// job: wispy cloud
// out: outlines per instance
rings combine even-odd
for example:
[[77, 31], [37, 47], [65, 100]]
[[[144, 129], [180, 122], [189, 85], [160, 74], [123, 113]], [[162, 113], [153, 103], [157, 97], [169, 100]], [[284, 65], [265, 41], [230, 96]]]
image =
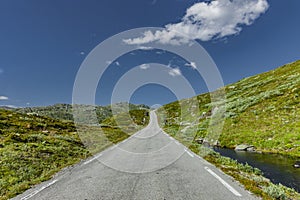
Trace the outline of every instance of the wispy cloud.
[[155, 51], [157, 52], [155, 53], [160, 55], [166, 53], [163, 51]]
[[0, 100], [7, 100], [10, 99], [6, 96], [0, 96]]
[[0, 68], [0, 74], [4, 73], [4, 70]]
[[197, 67], [195, 62], [189, 62], [191, 63], [186, 63], [185, 66], [190, 67], [194, 69], [198, 68]]
[[145, 70], [149, 68], [151, 66], [148, 64], [143, 64], [139, 66], [140, 69]]
[[[104, 62], [108, 65], [112, 64], [113, 62], [108, 60], [109, 61]], [[117, 61], [113, 63], [115, 64], [115, 65], [120, 66], [120, 63]]]
[[173, 76], [173, 77], [182, 75], [181, 70], [178, 68], [174, 68], [170, 70], [169, 69], [169, 73], [168, 71], [169, 75]]
[[141, 50], [150, 50], [155, 49], [153, 47], [145, 46], [139, 46], [141, 47], [137, 47]]
[[157, 0], [152, 0], [151, 5], [155, 5], [157, 2]]
[[139, 45], [146, 44], [152, 42], [158, 42], [164, 44], [168, 44], [177, 45], [189, 43], [191, 39], [198, 39], [202, 41], [206, 41], [223, 38], [227, 36], [239, 34], [242, 30], [242, 26], [246, 25], [249, 26], [259, 17], [268, 10], [269, 6], [267, 0], [214, 0], [212, 1], [208, 1], [196, 3], [187, 9], [185, 14], [179, 23], [167, 24], [163, 30], [154, 32], [148, 31], [144, 32], [143, 37], [124, 39], [124, 43]]
[[110, 65], [112, 62], [113, 61], [106, 61], [106, 64]]

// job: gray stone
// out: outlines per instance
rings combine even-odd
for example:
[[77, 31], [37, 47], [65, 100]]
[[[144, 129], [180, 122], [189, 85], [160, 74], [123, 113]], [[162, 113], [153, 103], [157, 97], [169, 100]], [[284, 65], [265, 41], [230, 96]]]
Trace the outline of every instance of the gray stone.
[[300, 168], [300, 161], [296, 161], [296, 162], [293, 166], [296, 168]]
[[255, 147], [253, 145], [239, 144], [241, 145], [237, 145], [235, 148], [236, 151], [255, 151]]

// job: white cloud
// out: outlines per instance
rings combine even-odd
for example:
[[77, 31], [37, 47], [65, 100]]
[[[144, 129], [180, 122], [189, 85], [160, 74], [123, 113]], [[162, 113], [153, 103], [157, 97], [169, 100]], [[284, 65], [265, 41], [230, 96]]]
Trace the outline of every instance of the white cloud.
[[0, 96], [0, 100], [8, 100], [9, 98], [5, 96]]
[[198, 68], [197, 67], [195, 62], [189, 62], [191, 63], [186, 63], [185, 66], [190, 67], [192, 67], [194, 69]]
[[143, 64], [139, 66], [140, 68], [141, 69], [145, 70], [149, 68], [151, 66], [148, 64]]
[[[106, 61], [105, 63], [108, 65], [112, 64], [114, 62], [110, 61]], [[114, 63], [118, 66], [120, 66], [120, 63], [117, 61]]]
[[173, 77], [182, 75], [182, 74], [179, 68], [173, 68], [169, 71], [169, 75], [173, 76]]
[[155, 49], [153, 47], [145, 46], [142, 46], [138, 47], [138, 49], [143, 50], [150, 50]]
[[0, 74], [4, 73], [4, 70], [0, 68]]
[[163, 52], [165, 51], [156, 51], [156, 54], [160, 54], [160, 55], [165, 53]]
[[109, 65], [113, 62], [111, 61], [106, 61], [106, 64]]
[[130, 39], [125, 39], [124, 42], [128, 44], [139, 44], [137, 45], [146, 44], [152, 42], [158, 42], [164, 44], [178, 45], [187, 43], [192, 39], [198, 39], [204, 41], [223, 38], [227, 36], [239, 34], [242, 30], [242, 25], [250, 25], [262, 14], [266, 12], [269, 7], [267, 0], [213, 0], [208, 2], [199, 2], [188, 8], [184, 16], [179, 23], [167, 24], [163, 30], [154, 32], [148, 31], [144, 32], [143, 36], [141, 37]]

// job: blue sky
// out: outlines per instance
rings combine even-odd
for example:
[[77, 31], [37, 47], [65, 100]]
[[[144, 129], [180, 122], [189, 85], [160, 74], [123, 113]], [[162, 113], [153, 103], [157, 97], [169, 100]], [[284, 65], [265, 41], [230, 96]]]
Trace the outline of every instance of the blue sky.
[[[71, 103], [73, 84], [79, 67], [91, 50], [104, 40], [120, 32], [139, 27], [164, 27], [169, 24], [180, 24], [188, 9], [202, 1], [180, 0], [103, 0], [99, 1], [83, 0], [46, 0], [42, 1], [34, 0], [21, 1], [11, 0], [1, 0], [0, 6], [0, 105], [11, 105], [19, 107], [28, 106], [40, 106], [58, 103]], [[251, 25], [238, 25], [241, 29], [237, 33], [221, 36], [224, 32], [216, 30], [216, 34], [212, 39], [201, 35], [203, 29], [199, 28], [199, 33], [194, 38], [206, 49], [217, 65], [225, 84], [235, 82], [245, 77], [267, 71], [287, 63], [300, 59], [300, 29], [298, 25], [300, 18], [300, 1], [296, 0], [281, 1], [275, 0], [268, 0], [269, 7], [255, 19]], [[190, 70], [184, 69], [185, 62], [170, 53], [165, 53], [158, 56], [154, 51], [145, 51], [141, 50], [121, 57], [110, 65], [103, 80], [107, 84], [97, 90], [96, 103], [103, 105], [110, 104], [110, 96], [114, 81], [117, 81], [122, 73], [134, 66], [149, 62], [158, 62], [182, 70], [191, 82], [197, 94], [207, 91], [204, 81]], [[174, 94], [166, 88], [156, 85], [146, 85], [135, 92], [130, 100], [134, 103], [157, 104], [163, 104], [176, 100]], [[199, 10], [205, 14], [205, 10]], [[199, 16], [197, 12], [195, 16]]]

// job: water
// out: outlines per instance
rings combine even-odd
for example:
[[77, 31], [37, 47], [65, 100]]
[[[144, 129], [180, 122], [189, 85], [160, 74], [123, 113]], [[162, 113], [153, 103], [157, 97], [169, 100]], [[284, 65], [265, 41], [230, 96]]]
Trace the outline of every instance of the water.
[[241, 163], [246, 163], [246, 162], [250, 165], [259, 169], [263, 172], [265, 177], [269, 178], [272, 182], [277, 184], [280, 183], [283, 185], [293, 188], [300, 193], [300, 168], [294, 168], [293, 165], [297, 160], [285, 156], [273, 154], [266, 154], [256, 153], [241, 151], [235, 151], [231, 149], [215, 148], [214, 150], [219, 153], [223, 156], [229, 157], [236, 160]]

